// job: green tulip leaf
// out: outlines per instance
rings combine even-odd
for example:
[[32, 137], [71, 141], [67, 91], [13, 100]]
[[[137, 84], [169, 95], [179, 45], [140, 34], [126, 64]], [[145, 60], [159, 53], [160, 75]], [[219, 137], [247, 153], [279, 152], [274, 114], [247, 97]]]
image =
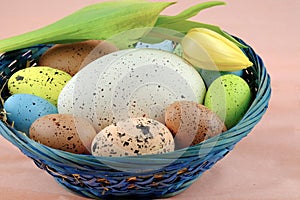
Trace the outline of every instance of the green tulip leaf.
[[[98, 40], [104, 40], [111, 37], [116, 34], [129, 30], [137, 28], [149, 27], [153, 27], [156, 22], [159, 15], [165, 8], [175, 3], [176, 2], [152, 2], [132, 0], [118, 0], [120, 1], [104, 2], [88, 6], [77, 11], [54, 23], [39, 29], [23, 34], [9, 38], [0, 41], [0, 52], [5, 52], [28, 47], [36, 44], [59, 43], [68, 43], [76, 41], [80, 41], [93, 39]], [[139, 35], [136, 35], [136, 40], [144, 34], [139, 31]], [[127, 41], [131, 43], [135, 41]]]

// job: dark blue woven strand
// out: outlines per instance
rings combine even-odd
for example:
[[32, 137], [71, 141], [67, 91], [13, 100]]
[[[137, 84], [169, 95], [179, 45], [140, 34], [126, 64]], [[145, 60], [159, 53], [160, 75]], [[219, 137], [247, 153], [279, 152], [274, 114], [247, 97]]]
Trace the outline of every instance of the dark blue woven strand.
[[[118, 157], [114, 158], [106, 157], [94, 157], [90, 155], [78, 155], [50, 148], [41, 144], [35, 142], [3, 122], [0, 122], [0, 131], [1, 135], [22, 151], [26, 155], [33, 160], [38, 167], [44, 170], [54, 177], [56, 181], [68, 190], [81, 196], [98, 199], [147, 199], [173, 196], [184, 190], [194, 182], [207, 170], [231, 151], [237, 143], [247, 135], [261, 119], [267, 109], [271, 93], [270, 79], [262, 60], [254, 51], [251, 47], [242, 50], [254, 64], [254, 66], [245, 70], [245, 76], [243, 77], [249, 84], [254, 94], [253, 103], [242, 119], [236, 126], [216, 137], [213, 137], [195, 146], [160, 155], [149, 155], [133, 157]], [[19, 69], [34, 65], [37, 60], [43, 52], [48, 49], [51, 45], [40, 45], [7, 53], [0, 56], [0, 83], [2, 87], [11, 75]], [[6, 98], [9, 94], [5, 86], [2, 94], [2, 98]], [[118, 166], [128, 170], [118, 170]], [[237, 38], [240, 42], [245, 44], [243, 41]]]

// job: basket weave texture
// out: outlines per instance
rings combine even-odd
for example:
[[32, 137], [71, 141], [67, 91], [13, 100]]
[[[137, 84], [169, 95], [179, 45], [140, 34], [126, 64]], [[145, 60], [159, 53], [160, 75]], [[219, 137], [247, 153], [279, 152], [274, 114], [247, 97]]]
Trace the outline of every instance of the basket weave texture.
[[[123, 198], [134, 199], [132, 198], [145, 199], [174, 196], [184, 190], [200, 177], [202, 173], [209, 169], [218, 161], [223, 158], [226, 154], [232, 150], [236, 143], [246, 136], [260, 120], [267, 109], [271, 93], [270, 79], [262, 60], [254, 51], [251, 47], [242, 50], [254, 65], [254, 66], [247, 69], [243, 78], [248, 82], [254, 94], [253, 102], [247, 112], [239, 123], [229, 130], [215, 137], [213, 137], [195, 146], [160, 155], [148, 155], [133, 157], [96, 157], [89, 155], [79, 155], [53, 149], [33, 141], [4, 122], [0, 120], [0, 134], [23, 152], [27, 156], [33, 160], [38, 167], [46, 171], [55, 178], [56, 181], [70, 191], [85, 197], [100, 199], [119, 199]], [[8, 79], [13, 73], [22, 68], [34, 65], [41, 54], [47, 50], [51, 45], [38, 45], [33, 47], [5, 53], [0, 56], [0, 87], [3, 87], [2, 96], [3, 99], [7, 98], [8, 94], [6, 83]], [[243, 41], [237, 38], [241, 43], [245, 44]], [[117, 170], [121, 168], [126, 170]]]

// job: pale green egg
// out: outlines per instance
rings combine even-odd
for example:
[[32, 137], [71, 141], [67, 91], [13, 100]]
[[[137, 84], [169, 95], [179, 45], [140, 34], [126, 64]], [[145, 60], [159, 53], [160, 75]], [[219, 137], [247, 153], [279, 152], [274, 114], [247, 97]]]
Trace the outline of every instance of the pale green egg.
[[240, 77], [236, 75], [231, 74], [227, 74], [220, 77], [213, 81], [207, 91], [204, 104], [210, 109], [216, 113], [224, 121], [227, 128], [229, 129], [236, 125], [242, 118], [248, 109], [251, 103], [251, 91], [246, 81]]
[[11, 94], [19, 94], [21, 93], [26, 94], [30, 94], [38, 96], [43, 98], [47, 100], [51, 103], [55, 105], [57, 104], [57, 100], [59, 95], [61, 91], [65, 85], [71, 78], [69, 74], [63, 71], [48, 67], [42, 66], [37, 67], [32, 67], [23, 69], [18, 71], [11, 76], [8, 82], [8, 89]]

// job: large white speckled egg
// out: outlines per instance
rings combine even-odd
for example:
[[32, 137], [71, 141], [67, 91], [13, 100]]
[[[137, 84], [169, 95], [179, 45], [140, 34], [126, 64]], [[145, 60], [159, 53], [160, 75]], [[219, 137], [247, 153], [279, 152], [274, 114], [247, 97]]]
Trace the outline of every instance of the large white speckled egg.
[[168, 128], [161, 123], [155, 120], [147, 118], [133, 118], [125, 120], [109, 125], [97, 134], [92, 143], [91, 149], [92, 155], [97, 156], [107, 156], [111, 157], [122, 156], [133, 156], [151, 154], [160, 154], [174, 151], [175, 146], [172, 134], [171, 133]]
[[109, 54], [96, 60], [77, 73], [69, 82], [60, 94], [58, 102], [58, 109], [59, 113], [69, 113], [89, 119], [90, 121], [98, 131], [115, 122], [129, 118], [140, 117], [148, 117], [164, 123], [164, 112], [166, 107], [170, 104], [176, 101], [183, 100], [193, 101], [199, 103], [203, 103], [206, 90], [204, 83], [201, 77], [193, 67], [181, 58], [171, 53], [164, 51], [152, 49], [128, 49]]

